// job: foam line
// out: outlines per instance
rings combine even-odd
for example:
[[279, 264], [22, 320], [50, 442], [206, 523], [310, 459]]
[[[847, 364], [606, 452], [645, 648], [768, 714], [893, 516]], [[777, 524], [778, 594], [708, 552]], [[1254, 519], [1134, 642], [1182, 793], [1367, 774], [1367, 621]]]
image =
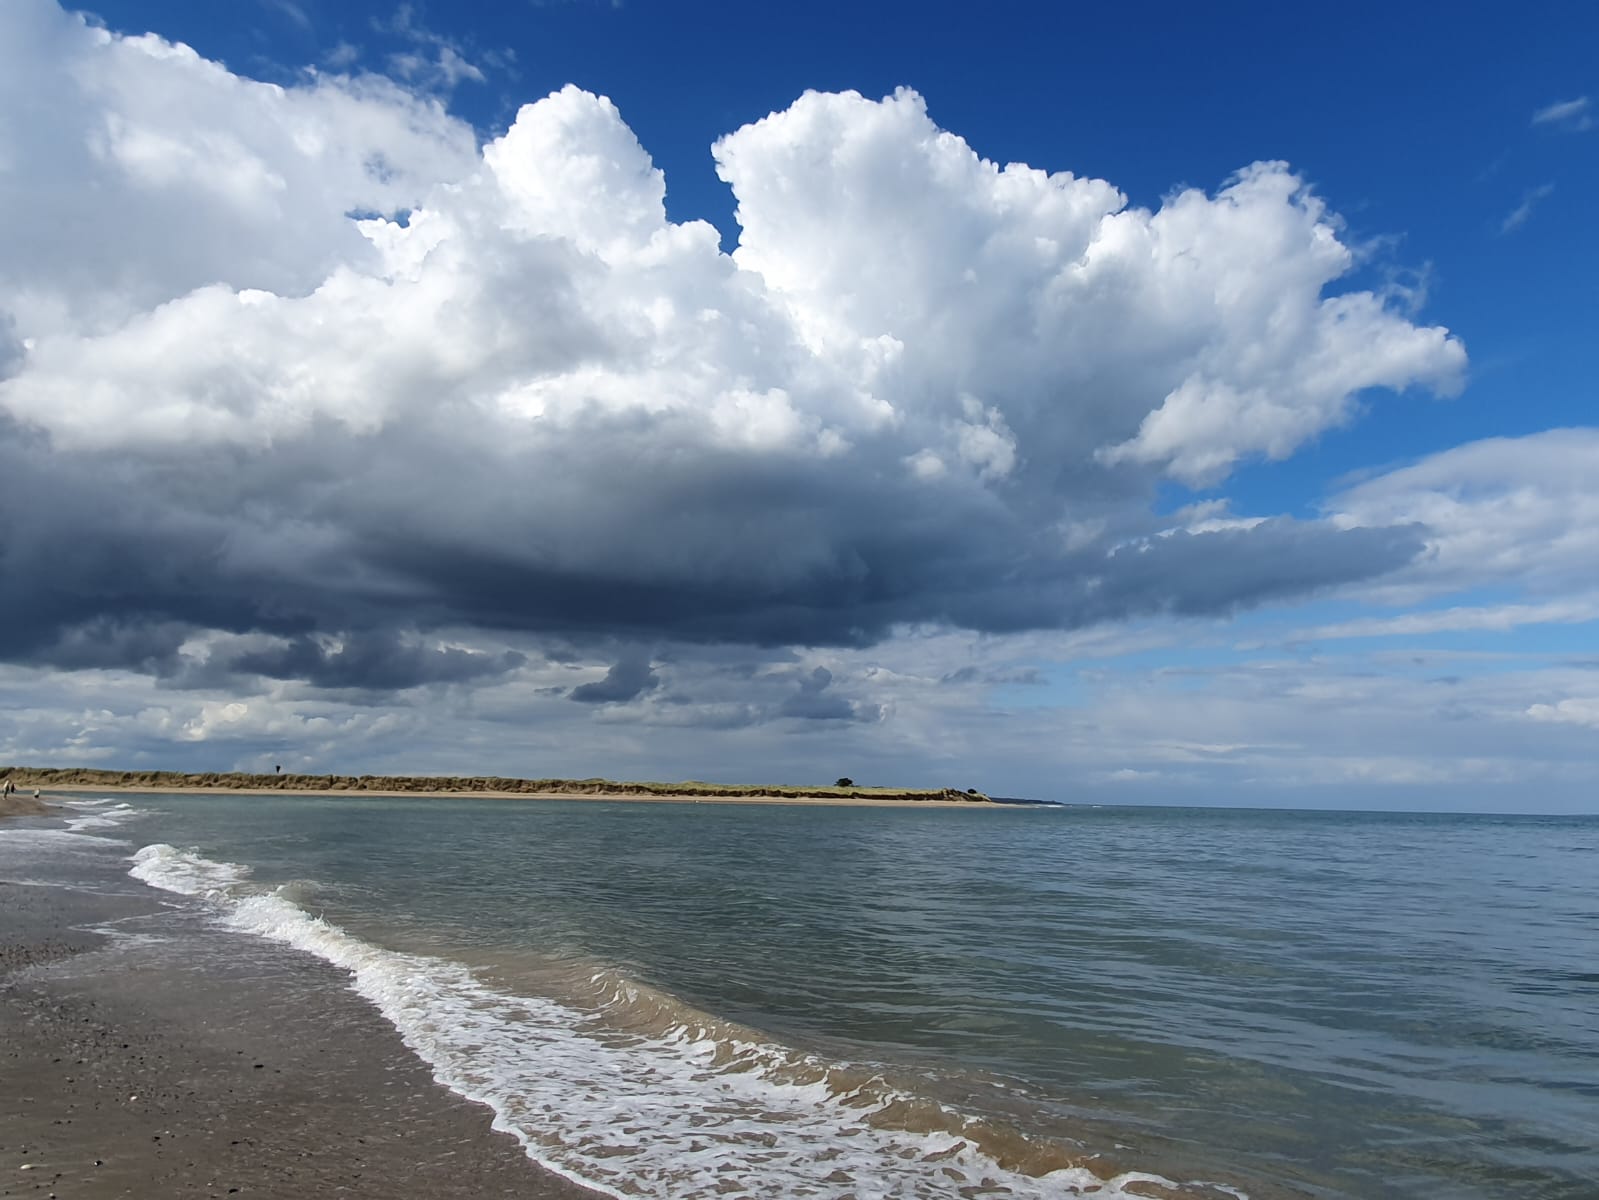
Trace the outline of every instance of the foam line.
[[248, 869], [158, 843], [135, 853], [132, 874], [150, 885], [207, 901], [224, 924], [310, 952], [350, 972], [353, 989], [376, 1005], [444, 1086], [494, 1108], [496, 1127], [517, 1135], [534, 1161], [568, 1178], [614, 1195], [698, 1200], [724, 1196], [839, 1197], [869, 1200], [996, 1194], [1018, 1199], [1091, 1195], [1108, 1200], [1135, 1195], [1123, 1189], [1138, 1181], [1173, 1186], [1159, 1176], [1131, 1172], [1106, 1181], [1084, 1167], [1066, 1167], [1036, 1176], [1005, 1168], [966, 1135], [959, 1113], [901, 1128], [893, 1118], [909, 1108], [943, 1110], [852, 1072], [771, 1043], [733, 1036], [713, 1020], [647, 1019], [671, 999], [624, 981], [611, 980], [598, 1009], [589, 1012], [545, 997], [512, 994], [483, 984], [464, 964], [376, 947], [297, 907], [283, 893], [253, 886]]

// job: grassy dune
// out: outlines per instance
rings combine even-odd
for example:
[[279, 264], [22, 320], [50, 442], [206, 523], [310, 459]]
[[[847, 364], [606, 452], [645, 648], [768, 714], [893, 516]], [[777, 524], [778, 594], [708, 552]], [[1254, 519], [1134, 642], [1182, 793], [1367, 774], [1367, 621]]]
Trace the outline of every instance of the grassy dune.
[[436, 776], [189, 773], [165, 771], [122, 771], [86, 768], [41, 768], [16, 766], [0, 769], [0, 781], [8, 777], [20, 788], [86, 789], [127, 787], [200, 791], [271, 790], [316, 792], [487, 793], [514, 795], [597, 795], [675, 797], [755, 797], [779, 799], [834, 799], [989, 802], [988, 795], [954, 789], [906, 789], [874, 787], [735, 785], [688, 781], [676, 783], [612, 781], [600, 778], [581, 779]]

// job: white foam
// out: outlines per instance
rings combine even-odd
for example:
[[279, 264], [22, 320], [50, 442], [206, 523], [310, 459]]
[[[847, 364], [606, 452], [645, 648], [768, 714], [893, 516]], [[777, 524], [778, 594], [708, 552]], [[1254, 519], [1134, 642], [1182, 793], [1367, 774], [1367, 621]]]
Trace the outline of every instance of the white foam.
[[154, 887], [181, 894], [200, 897], [222, 903], [233, 899], [237, 887], [250, 877], [248, 867], [214, 861], [192, 852], [177, 850], [169, 845], [156, 844], [142, 848], [133, 855], [131, 875]]
[[[1067, 1168], [1037, 1177], [1006, 1169], [957, 1132], [916, 1133], [892, 1127], [889, 1105], [909, 1099], [880, 1086], [841, 1092], [830, 1086], [829, 1065], [766, 1042], [729, 1043], [695, 1023], [683, 1022], [661, 1034], [643, 1034], [606, 1022], [604, 1008], [587, 1012], [544, 997], [512, 994], [486, 985], [461, 963], [382, 949], [300, 909], [279, 892], [251, 887], [248, 869], [161, 844], [136, 852], [132, 874], [154, 886], [208, 900], [227, 925], [305, 950], [351, 972], [353, 989], [374, 1003], [446, 1087], [493, 1107], [496, 1127], [517, 1135], [535, 1161], [567, 1177], [615, 1195], [697, 1200], [723, 1196], [834, 1197], [848, 1194], [863, 1200], [999, 1194], [1017, 1199], [1092, 1195], [1109, 1200], [1133, 1195], [1125, 1187], [1138, 1181], [1170, 1185], [1160, 1177], [1136, 1172], [1104, 1180], [1085, 1168]], [[625, 983], [612, 989], [615, 1003], [637, 1001]]]
[[67, 803], [66, 807], [81, 810], [88, 809], [83, 815], [65, 818], [68, 831], [79, 832], [88, 829], [103, 829], [119, 827], [136, 816], [141, 815], [140, 811], [127, 804], [108, 800]]
[[5, 826], [0, 828], [0, 847], [22, 846], [63, 850], [88, 849], [94, 846], [117, 847], [131, 845], [127, 840], [106, 837], [57, 828], [20, 828]]

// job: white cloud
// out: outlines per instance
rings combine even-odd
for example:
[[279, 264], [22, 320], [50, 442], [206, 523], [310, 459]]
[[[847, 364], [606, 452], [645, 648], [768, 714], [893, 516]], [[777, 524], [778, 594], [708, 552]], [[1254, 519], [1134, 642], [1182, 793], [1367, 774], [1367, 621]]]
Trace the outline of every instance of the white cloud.
[[1506, 216], [1501, 225], [1501, 233], [1506, 234], [1522, 226], [1529, 220], [1536, 205], [1554, 192], [1554, 184], [1544, 184], [1526, 192], [1520, 204]]
[[[807, 346], [849, 363], [883, 395], [899, 390], [948, 396], [953, 382], [998, 405], [1028, 454], [1054, 462], [1096, 449], [1107, 462], [1151, 464], [1189, 482], [1216, 482], [1244, 455], [1286, 456], [1310, 437], [1347, 419], [1360, 389], [1418, 384], [1448, 391], [1457, 385], [1465, 353], [1442, 329], [1417, 328], [1364, 291], [1325, 296], [1322, 289], [1353, 268], [1353, 257], [1325, 206], [1280, 162], [1247, 167], [1214, 198], [1192, 189], [1171, 197], [1157, 213], [1130, 208], [1110, 183], [982, 160], [963, 140], [932, 125], [919, 96], [904, 90], [878, 104], [857, 96], [808, 94], [790, 108], [724, 138], [715, 148], [720, 174], [737, 193], [743, 231], [735, 257], [784, 300]], [[870, 351], [887, 335], [899, 351], [885, 361]]]
[[0, 177], [8, 177], [0, 223], [0, 304], [29, 336], [114, 331], [134, 316], [205, 285], [269, 289], [290, 297], [312, 290], [342, 264], [373, 261], [347, 213], [352, 210], [391, 212], [413, 206], [432, 187], [472, 169], [476, 149], [470, 127], [383, 79], [327, 76], [290, 89], [242, 78], [186, 48], [153, 36], [121, 37], [64, 12], [49, 0], [10, 0], [0, 12]]
[[[464, 82], [485, 83], [487, 78], [482, 66], [472, 60], [472, 52], [460, 43], [429, 28], [420, 20], [414, 7], [408, 3], [402, 3], [391, 18], [373, 20], [375, 31], [404, 41], [411, 48], [388, 55], [390, 72], [412, 85], [447, 92]], [[491, 52], [482, 56], [483, 65], [502, 66], [508, 58], [505, 52]]]
[[1456, 606], [1441, 610], [1413, 612], [1387, 617], [1366, 618], [1327, 624], [1295, 631], [1281, 639], [1288, 642], [1319, 641], [1376, 637], [1414, 636], [1459, 632], [1509, 632], [1529, 625], [1552, 624], [1578, 624], [1599, 620], [1599, 599], [1590, 597], [1569, 599], [1539, 604], [1510, 604], [1487, 606]]
[[1599, 580], [1599, 428], [1568, 428], [1515, 438], [1492, 438], [1462, 445], [1352, 486], [1328, 502], [1333, 521], [1347, 526], [1417, 523], [1426, 529], [1427, 552], [1382, 585], [1396, 602], [1477, 586], [1512, 585], [1533, 592], [1591, 594]]
[[302, 31], [308, 31], [312, 29], [313, 23], [304, 9], [292, 0], [259, 0], [263, 5], [276, 11]]
[[1585, 95], [1571, 100], [1554, 102], [1536, 111], [1531, 118], [1532, 125], [1551, 125], [1574, 132], [1585, 132], [1595, 127], [1590, 98]]
[[1581, 727], [1599, 730], [1599, 697], [1574, 697], [1562, 700], [1555, 704], [1540, 703], [1532, 705], [1526, 710], [1529, 717], [1539, 721], [1576, 725]]

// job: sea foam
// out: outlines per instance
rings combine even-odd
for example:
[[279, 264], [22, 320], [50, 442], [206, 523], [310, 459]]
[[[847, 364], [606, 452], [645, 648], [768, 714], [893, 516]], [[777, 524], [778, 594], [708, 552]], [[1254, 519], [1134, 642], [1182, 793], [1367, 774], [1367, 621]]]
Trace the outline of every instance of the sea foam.
[[495, 1110], [495, 1126], [518, 1137], [533, 1160], [563, 1176], [618, 1196], [696, 1200], [727, 1195], [891, 1200], [914, 1197], [1128, 1197], [1134, 1183], [1175, 1186], [1160, 1176], [1133, 1171], [1107, 1179], [1078, 1164], [1031, 1175], [1003, 1164], [968, 1134], [978, 1123], [897, 1090], [866, 1069], [848, 1069], [747, 1034], [620, 977], [595, 977], [595, 1008], [489, 986], [462, 963], [381, 948], [297, 907], [283, 891], [254, 885], [248, 868], [157, 843], [135, 853], [131, 874], [154, 887], [203, 899], [225, 925], [306, 951], [350, 972], [353, 989], [374, 1004], [442, 1084]]
[[81, 815], [65, 818], [67, 831], [80, 832], [90, 829], [106, 829], [119, 827], [140, 813], [128, 804], [107, 800], [70, 803], [65, 806], [70, 809], [79, 810]]

